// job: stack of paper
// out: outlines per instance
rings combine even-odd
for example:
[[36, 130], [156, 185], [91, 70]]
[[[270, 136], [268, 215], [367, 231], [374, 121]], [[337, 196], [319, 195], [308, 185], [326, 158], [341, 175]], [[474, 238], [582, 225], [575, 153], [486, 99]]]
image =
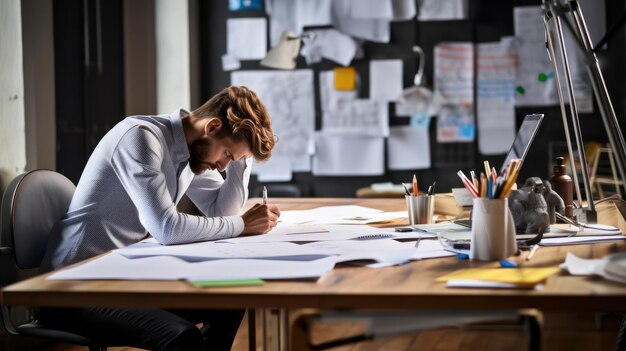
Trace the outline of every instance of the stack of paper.
[[549, 267], [545, 268], [490, 268], [484, 269], [480, 268], [462, 269], [437, 278], [436, 282], [446, 282], [448, 287], [487, 288], [534, 288], [550, 276], [559, 271], [559, 267]]

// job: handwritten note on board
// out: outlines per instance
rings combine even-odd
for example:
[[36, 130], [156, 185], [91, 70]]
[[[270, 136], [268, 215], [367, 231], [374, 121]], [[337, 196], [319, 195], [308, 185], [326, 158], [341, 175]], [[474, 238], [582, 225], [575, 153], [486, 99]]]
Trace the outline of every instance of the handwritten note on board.
[[479, 149], [482, 154], [489, 155], [504, 153], [509, 149], [515, 135], [515, 114], [514, 103], [516, 60], [514, 45], [515, 39], [510, 37], [494, 43], [477, 43], [477, 108], [478, 142]]
[[[239, 71], [231, 73], [231, 84], [247, 86], [254, 91], [265, 104], [272, 118], [272, 129], [281, 141], [276, 144], [273, 155], [288, 157], [292, 162], [293, 171], [310, 171], [310, 160], [311, 148], [315, 125], [314, 112], [313, 71], [305, 69], [290, 71]], [[268, 166], [272, 163], [272, 159], [267, 162]]]

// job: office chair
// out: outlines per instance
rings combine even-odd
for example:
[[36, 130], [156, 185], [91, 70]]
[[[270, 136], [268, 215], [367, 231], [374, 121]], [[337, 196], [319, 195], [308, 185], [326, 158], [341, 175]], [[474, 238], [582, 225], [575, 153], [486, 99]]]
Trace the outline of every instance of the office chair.
[[[48, 170], [36, 170], [16, 176], [8, 186], [2, 198], [0, 244], [0, 288], [36, 274], [46, 251], [49, 234], [54, 224], [66, 213], [75, 189], [74, 184], [61, 174]], [[1, 305], [0, 319], [6, 331], [11, 334], [41, 338], [88, 347], [91, 351], [107, 349], [104, 345], [97, 344], [83, 336], [65, 331], [48, 328], [41, 325], [34, 320], [32, 311], [22, 306], [11, 306]], [[22, 315], [26, 321], [16, 321], [16, 315]]]
[[[297, 185], [291, 184], [270, 184], [265, 186], [267, 187], [269, 197], [281, 197], [294, 198], [301, 197], [302, 193], [300, 189]], [[262, 192], [263, 186], [257, 186], [251, 193], [251, 197], [262, 197]]]

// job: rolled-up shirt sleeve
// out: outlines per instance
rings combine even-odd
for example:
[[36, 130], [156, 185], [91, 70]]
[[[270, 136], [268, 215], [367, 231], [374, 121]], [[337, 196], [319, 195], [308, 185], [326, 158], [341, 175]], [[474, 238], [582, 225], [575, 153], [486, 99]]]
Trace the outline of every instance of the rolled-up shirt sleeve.
[[240, 215], [243, 208], [248, 197], [248, 188], [252, 159], [250, 158], [246, 158], [239, 160], [230, 162], [226, 170], [226, 177], [225, 181], [217, 171], [207, 171], [197, 176], [195, 176], [186, 192], [189, 197], [203, 214], [207, 217]]
[[[243, 222], [240, 216], [233, 211], [227, 212], [215, 210], [216, 206], [207, 206], [205, 210], [214, 209], [204, 213], [216, 214], [208, 217], [190, 215], [178, 212], [170, 194], [165, 176], [161, 170], [165, 150], [161, 141], [162, 137], [159, 132], [144, 126], [137, 126], [128, 130], [113, 151], [111, 163], [116, 174], [138, 211], [141, 223], [152, 236], [163, 245], [221, 239], [236, 236], [243, 230]], [[222, 200], [221, 191], [218, 191], [213, 202]]]

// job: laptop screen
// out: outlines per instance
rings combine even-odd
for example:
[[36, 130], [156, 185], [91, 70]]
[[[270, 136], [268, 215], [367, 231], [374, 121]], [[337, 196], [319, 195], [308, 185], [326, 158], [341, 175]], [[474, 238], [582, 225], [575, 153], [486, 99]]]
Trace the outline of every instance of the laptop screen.
[[510, 149], [499, 171], [505, 168], [512, 159], [520, 159], [519, 167], [521, 167], [537, 132], [544, 116], [543, 114], [533, 114], [531, 115], [526, 115], [518, 131]]

